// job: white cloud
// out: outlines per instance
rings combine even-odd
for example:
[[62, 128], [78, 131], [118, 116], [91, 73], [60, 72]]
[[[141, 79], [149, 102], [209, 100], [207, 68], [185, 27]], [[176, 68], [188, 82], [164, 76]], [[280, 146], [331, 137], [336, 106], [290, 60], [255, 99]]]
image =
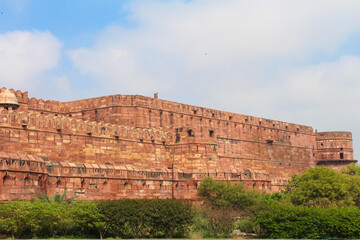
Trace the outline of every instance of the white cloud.
[[292, 106], [302, 106], [299, 108], [289, 109], [288, 114], [295, 121], [306, 122], [317, 128], [321, 131], [339, 131], [343, 130], [352, 132], [353, 136], [355, 157], [359, 159], [360, 141], [360, 110], [358, 106], [360, 102], [360, 56], [343, 56], [338, 61], [320, 64], [290, 73], [283, 87], [286, 91], [287, 98]]
[[269, 70], [275, 62], [287, 63], [303, 61], [316, 54], [330, 54], [337, 50], [340, 44], [352, 34], [360, 31], [360, 22], [358, 16], [360, 9], [360, 2], [356, 0], [337, 1], [273, 1], [259, 0], [251, 1], [229, 0], [200, 0], [189, 2], [180, 1], [138, 0], [129, 2], [130, 18], [137, 24], [136, 28], [126, 28], [116, 25], [110, 26], [100, 34], [92, 47], [71, 50], [68, 54], [76, 67], [85, 73], [95, 76], [105, 86], [128, 92], [137, 91], [137, 93], [147, 94], [156, 91], [181, 91], [186, 86], [193, 88], [206, 84], [213, 88], [220, 79], [222, 83], [245, 85], [251, 80], [269, 79], [260, 73]]
[[39, 79], [43, 73], [54, 68], [57, 64], [61, 54], [61, 48], [62, 44], [49, 32], [40, 32], [16, 31], [14, 32], [9, 32], [4, 34], [0, 34], [0, 79], [1, 85], [16, 89], [25, 89], [30, 90], [36, 88], [36, 87], [40, 80]]
[[[197, 0], [189, 2], [182, 1], [136, 0], [129, 2], [128, 6], [131, 13], [131, 20], [135, 22], [136, 28], [127, 28], [117, 25], [110, 26], [98, 36], [93, 46], [69, 51], [68, 55], [77, 69], [99, 80], [103, 87], [122, 94], [149, 94], [159, 91], [162, 98], [221, 109], [310, 125], [321, 130], [352, 130], [356, 138], [360, 138], [359, 121], [359, 111], [354, 110], [354, 104], [359, 102], [359, 56], [341, 56], [339, 49], [342, 44], [353, 35], [360, 33], [360, 0], [323, 0], [313, 1], [277, 0], [273, 1], [263, 0], [246, 1], [236, 0]], [[306, 68], [306, 63], [313, 60], [313, 56], [322, 58], [324, 62]], [[326, 57], [335, 58], [339, 57], [337, 61], [327, 63]], [[360, 147], [358, 139], [355, 146]]]

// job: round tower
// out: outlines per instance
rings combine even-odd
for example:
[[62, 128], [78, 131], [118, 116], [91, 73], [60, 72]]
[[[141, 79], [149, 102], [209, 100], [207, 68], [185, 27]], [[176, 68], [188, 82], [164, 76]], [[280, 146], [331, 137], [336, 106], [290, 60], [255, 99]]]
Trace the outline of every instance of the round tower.
[[332, 168], [336, 170], [340, 170], [343, 166], [357, 161], [353, 159], [353, 153], [352, 134], [349, 132], [339, 131], [334, 132], [318, 132], [316, 137], [317, 143], [317, 150], [316, 159], [317, 165], [323, 165]]

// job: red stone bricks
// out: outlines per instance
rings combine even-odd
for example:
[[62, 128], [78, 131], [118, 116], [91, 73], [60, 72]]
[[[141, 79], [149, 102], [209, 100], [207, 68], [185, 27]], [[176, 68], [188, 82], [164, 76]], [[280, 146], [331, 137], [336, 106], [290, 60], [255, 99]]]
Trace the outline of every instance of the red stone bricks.
[[142, 96], [115, 95], [69, 102], [45, 101], [41, 99], [29, 98], [27, 92], [10, 90], [14, 95], [14, 104], [10, 107], [0, 102], [0, 200], [28, 199], [37, 193], [44, 192], [51, 194], [68, 189], [70, 194], [77, 195], [82, 199], [153, 198], [167, 198], [174, 197], [182, 199], [195, 199], [197, 186], [203, 178], [210, 176], [218, 180], [241, 181], [252, 188], [270, 191], [279, 191], [290, 177], [316, 165], [325, 165], [337, 169], [353, 161], [351, 132], [335, 132], [315, 133], [311, 127], [199, 107]]

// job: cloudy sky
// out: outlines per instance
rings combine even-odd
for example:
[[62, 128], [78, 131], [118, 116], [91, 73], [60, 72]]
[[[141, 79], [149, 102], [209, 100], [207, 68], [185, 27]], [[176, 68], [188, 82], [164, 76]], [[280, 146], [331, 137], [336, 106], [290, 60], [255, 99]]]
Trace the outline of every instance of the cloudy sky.
[[151, 96], [156, 92], [163, 99], [312, 126], [319, 131], [343, 130], [353, 132], [355, 158], [360, 159], [360, 0], [157, 0], [0, 0], [0, 85], [29, 92], [32, 97], [65, 101], [114, 94], [136, 94]]

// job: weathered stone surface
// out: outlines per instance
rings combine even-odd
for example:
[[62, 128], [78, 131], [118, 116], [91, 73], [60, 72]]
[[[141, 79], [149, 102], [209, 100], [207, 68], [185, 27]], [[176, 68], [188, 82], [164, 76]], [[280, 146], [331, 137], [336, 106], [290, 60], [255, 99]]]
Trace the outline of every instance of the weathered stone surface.
[[[72, 194], [78, 195], [80, 199], [114, 199], [126, 197], [135, 198], [170, 198], [173, 193], [176, 198], [187, 199], [195, 199], [197, 184], [205, 177], [210, 176], [220, 180], [242, 181], [250, 187], [265, 190], [277, 191], [286, 183], [288, 178], [318, 164], [338, 169], [345, 164], [353, 162], [353, 156], [351, 132], [332, 132], [316, 133], [311, 127], [199, 107], [136, 95], [115, 95], [69, 102], [47, 101], [28, 97], [28, 93], [9, 89], [17, 98], [18, 104], [15, 109], [0, 103], [0, 200], [31, 198], [34, 193], [46, 192], [50, 194], [67, 189]], [[1, 92], [7, 91], [2, 87]]]

